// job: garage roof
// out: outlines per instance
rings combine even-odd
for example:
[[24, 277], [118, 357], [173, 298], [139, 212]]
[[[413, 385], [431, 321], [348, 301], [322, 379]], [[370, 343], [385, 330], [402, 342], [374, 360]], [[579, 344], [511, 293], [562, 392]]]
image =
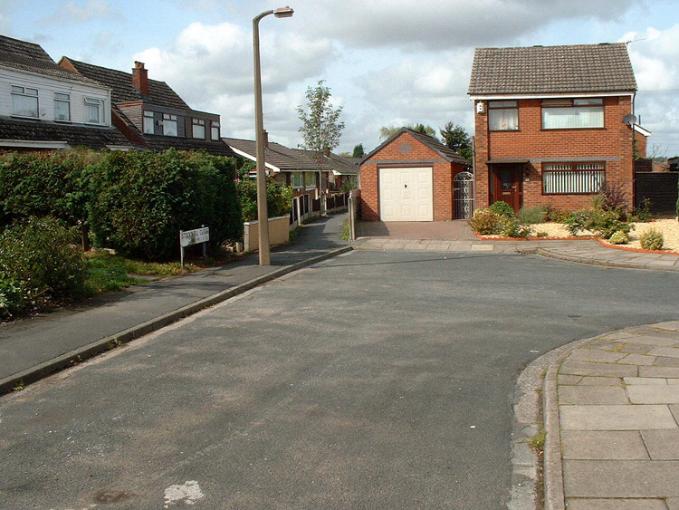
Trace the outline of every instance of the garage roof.
[[447, 161], [463, 164], [469, 164], [466, 160], [456, 152], [451, 149], [434, 138], [425, 134], [415, 131], [409, 128], [403, 128], [385, 141], [368, 154], [361, 160], [361, 164], [374, 156], [378, 152], [388, 145], [403, 134], [408, 133], [421, 143], [434, 151]]

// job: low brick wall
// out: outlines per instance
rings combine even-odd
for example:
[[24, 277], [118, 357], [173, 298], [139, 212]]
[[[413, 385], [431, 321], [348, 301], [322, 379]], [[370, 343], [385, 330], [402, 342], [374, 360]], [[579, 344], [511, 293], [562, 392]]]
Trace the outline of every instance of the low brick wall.
[[[281, 217], [269, 218], [269, 238], [271, 246], [286, 244], [289, 240], [289, 216], [279, 216]], [[244, 222], [244, 252], [258, 251], [259, 221]]]

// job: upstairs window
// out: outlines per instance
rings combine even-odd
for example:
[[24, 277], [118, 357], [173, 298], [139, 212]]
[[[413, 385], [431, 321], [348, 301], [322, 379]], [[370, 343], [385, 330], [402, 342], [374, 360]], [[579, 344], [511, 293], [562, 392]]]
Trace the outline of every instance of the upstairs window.
[[293, 172], [291, 175], [291, 186], [296, 189], [303, 188], [304, 186], [304, 174], [300, 172]]
[[86, 97], [84, 98], [85, 110], [85, 122], [92, 124], [104, 124], [104, 110], [103, 106], [104, 104], [103, 100], [99, 99]]
[[543, 194], [595, 194], [599, 192], [604, 184], [605, 180], [605, 163], [601, 162], [582, 162], [578, 163], [543, 163]]
[[600, 98], [580, 98], [578, 99], [548, 99], [542, 101], [542, 125], [544, 130], [555, 129], [585, 129], [604, 128], [604, 111], [603, 100]]
[[170, 114], [163, 114], [163, 134], [166, 136], [178, 136], [177, 125], [177, 116]]
[[214, 141], [219, 141], [220, 139], [220, 123], [218, 122], [213, 121], [211, 124], [211, 139]]
[[12, 106], [12, 115], [24, 117], [37, 118], [39, 117], [38, 101], [38, 90], [33, 88], [28, 88], [20, 86], [11, 86]]
[[201, 139], [205, 139], [205, 120], [201, 119], [196, 119], [194, 118], [192, 122], [192, 132], [193, 138]]
[[155, 116], [153, 111], [144, 111], [143, 118], [143, 130], [144, 134], [155, 134]]
[[514, 100], [504, 100], [502, 101], [489, 101], [489, 129], [492, 131], [515, 131], [519, 129], [519, 122], [518, 101]]
[[54, 98], [55, 117], [55, 121], [62, 122], [70, 122], [71, 118], [70, 109], [70, 95], [63, 93], [55, 93]]

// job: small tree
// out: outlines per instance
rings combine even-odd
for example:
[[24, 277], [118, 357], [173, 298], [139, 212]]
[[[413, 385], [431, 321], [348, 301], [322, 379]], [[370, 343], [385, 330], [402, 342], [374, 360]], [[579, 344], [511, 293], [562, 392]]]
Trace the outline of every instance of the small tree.
[[402, 129], [406, 128], [424, 134], [433, 138], [436, 138], [436, 133], [433, 127], [420, 123], [408, 125], [400, 126], [385, 126], [380, 129], [380, 137], [383, 141], [391, 137], [397, 133]]
[[471, 139], [464, 127], [457, 125], [452, 122], [448, 122], [440, 131], [441, 137], [446, 146], [458, 153], [468, 161], [471, 162], [473, 156], [473, 152], [471, 144]]
[[345, 125], [341, 119], [342, 111], [342, 106], [334, 107], [331, 103], [331, 92], [322, 79], [315, 87], [308, 86], [305, 96], [307, 103], [298, 106], [298, 114], [302, 124], [299, 130], [302, 134], [304, 139], [303, 148], [317, 153], [319, 160], [325, 154], [336, 148], [340, 144], [341, 135]]
[[352, 157], [357, 158], [362, 158], [366, 155], [365, 154], [364, 148], [362, 144], [359, 144], [354, 147]]

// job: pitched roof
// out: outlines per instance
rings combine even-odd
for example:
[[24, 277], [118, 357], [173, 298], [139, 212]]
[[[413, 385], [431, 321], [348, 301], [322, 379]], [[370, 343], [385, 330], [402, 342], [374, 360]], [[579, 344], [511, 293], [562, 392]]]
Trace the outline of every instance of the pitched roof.
[[327, 158], [327, 164], [336, 172], [343, 175], [357, 175], [359, 171], [360, 158], [347, 157], [338, 155], [331, 153]]
[[637, 87], [626, 44], [622, 43], [604, 43], [587, 45], [541, 46], [505, 48], [476, 48], [468, 93], [472, 95], [483, 95], [612, 92], [635, 92]]
[[102, 84], [90, 79], [68, 71], [58, 66], [45, 51], [40, 45], [4, 36], [0, 36], [0, 65], [18, 70], [31, 72], [59, 79], [65, 79], [82, 83], [102, 87]]
[[[275, 142], [270, 142], [265, 149], [265, 162], [283, 171], [308, 171], [329, 170], [330, 168], [324, 163], [319, 163], [314, 156], [314, 153], [300, 149], [291, 149]], [[244, 153], [252, 158], [256, 158], [256, 142], [252, 140], [229, 138], [223, 138], [224, 142], [235, 151]]]
[[161, 151], [173, 148], [180, 151], [205, 151], [211, 154], [232, 157], [237, 156], [226, 144], [220, 141], [196, 140], [197, 139], [154, 135], [152, 136], [145, 136], [145, 146], [149, 149], [156, 151]]
[[466, 160], [456, 152], [440, 142], [436, 139], [428, 135], [404, 127], [397, 132], [365, 156], [364, 156], [360, 162], [361, 164], [374, 156], [378, 152], [403, 134], [407, 133], [426, 146], [437, 153], [444, 159], [447, 161], [463, 164], [469, 164]]
[[74, 147], [83, 146], [95, 149], [103, 149], [109, 146], [125, 146], [132, 147], [131, 143], [118, 131], [114, 128], [108, 127], [79, 126], [67, 124], [61, 124], [42, 121], [0, 118], [0, 140], [51, 141], [67, 142], [69, 146]]
[[133, 85], [131, 73], [120, 71], [74, 60], [68, 57], [63, 57], [69, 61], [81, 75], [109, 86], [112, 90], [112, 102], [117, 103], [143, 100], [158, 106], [181, 109], [191, 109], [172, 88], [166, 82], [150, 79], [148, 80], [149, 94], [144, 97]]

